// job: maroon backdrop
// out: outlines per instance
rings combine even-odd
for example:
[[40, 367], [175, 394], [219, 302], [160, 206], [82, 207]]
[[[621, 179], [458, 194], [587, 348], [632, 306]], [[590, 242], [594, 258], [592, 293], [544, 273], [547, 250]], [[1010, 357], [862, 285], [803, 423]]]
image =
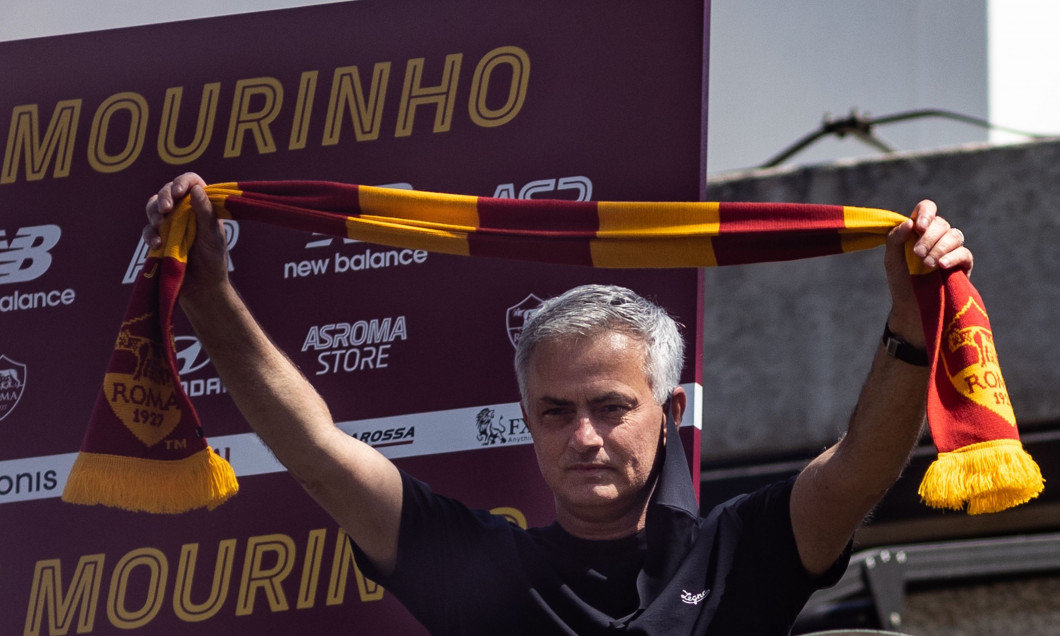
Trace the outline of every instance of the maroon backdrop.
[[[262, 451], [180, 317], [177, 330], [184, 376], [212, 443], [231, 460], [241, 478], [241, 494], [216, 510], [166, 517], [63, 504], [58, 498], [80, 440], [131, 288], [125, 281], [137, 266], [143, 203], [162, 183], [183, 170], [195, 169], [209, 181], [310, 178], [480, 195], [638, 200], [698, 200], [704, 189], [706, 5], [705, 0], [460, 1], [365, 1], [0, 44], [0, 169], [0, 609], [1, 633], [287, 634], [299, 629], [325, 634], [339, 626], [375, 633], [413, 633], [418, 629], [391, 596], [357, 574], [337, 528]], [[689, 352], [699, 352], [697, 271], [611, 271], [438, 256], [245, 224], [233, 228], [233, 277], [270, 333], [322, 392], [342, 427], [389, 452], [400, 466], [475, 507], [500, 508], [532, 525], [551, 521], [551, 499], [541, 483], [518, 409], [510, 358], [522, 319], [537, 301], [586, 281], [619, 282], [655, 298], [688, 326]], [[684, 428], [692, 464], [698, 464], [698, 430]], [[691, 359], [682, 382], [694, 387], [700, 364]]]

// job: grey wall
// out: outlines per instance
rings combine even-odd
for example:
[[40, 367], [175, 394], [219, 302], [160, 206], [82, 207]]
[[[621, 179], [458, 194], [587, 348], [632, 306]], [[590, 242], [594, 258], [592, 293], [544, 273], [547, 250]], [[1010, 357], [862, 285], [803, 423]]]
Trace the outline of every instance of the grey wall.
[[[713, 180], [708, 187], [708, 200], [809, 202], [886, 208], [907, 214], [921, 198], [935, 199], [944, 215], [963, 230], [976, 257], [972, 280], [983, 297], [990, 316], [1001, 365], [1023, 432], [1060, 417], [1060, 343], [1057, 336], [1060, 302], [1060, 141], [997, 147], [975, 146], [949, 152], [914, 154], [781, 171], [743, 173]], [[707, 463], [820, 450], [843, 432], [890, 307], [882, 266], [882, 248], [866, 252], [794, 262], [710, 269], [705, 274], [703, 459]]]

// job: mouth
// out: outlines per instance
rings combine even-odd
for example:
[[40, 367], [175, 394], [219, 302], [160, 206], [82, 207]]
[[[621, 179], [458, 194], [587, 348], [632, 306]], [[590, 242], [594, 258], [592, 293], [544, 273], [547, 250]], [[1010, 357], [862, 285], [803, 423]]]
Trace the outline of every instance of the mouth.
[[591, 474], [598, 474], [610, 470], [609, 466], [605, 464], [585, 463], [580, 463], [578, 464], [574, 464], [568, 467], [568, 470], [578, 473]]

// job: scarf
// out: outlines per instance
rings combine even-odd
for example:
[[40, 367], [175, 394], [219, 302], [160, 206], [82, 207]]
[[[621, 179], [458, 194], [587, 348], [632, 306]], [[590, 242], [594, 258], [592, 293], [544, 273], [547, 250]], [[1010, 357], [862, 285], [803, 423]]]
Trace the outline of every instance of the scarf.
[[[442, 253], [612, 268], [706, 267], [801, 259], [882, 246], [890, 230], [907, 217], [880, 209], [806, 204], [678, 202], [578, 202], [555, 200], [520, 200], [433, 193], [323, 182], [280, 181], [226, 183], [208, 186], [207, 193], [220, 218], [257, 222], [391, 246]], [[180, 384], [171, 323], [196, 230], [194, 214], [185, 198], [161, 227], [162, 245], [150, 251], [134, 288], [79, 452], [65, 486], [63, 501], [159, 513], [174, 513], [221, 504], [239, 490], [232, 467], [208, 446], [195, 410]], [[1021, 444], [996, 355], [992, 333], [982, 299], [964, 272], [926, 269], [912, 253], [912, 240], [906, 247], [906, 260], [922, 316], [930, 361], [926, 414], [938, 455], [925, 474], [919, 492], [926, 505], [978, 513], [1001, 511], [1034, 498], [1043, 490], [1042, 472]]]

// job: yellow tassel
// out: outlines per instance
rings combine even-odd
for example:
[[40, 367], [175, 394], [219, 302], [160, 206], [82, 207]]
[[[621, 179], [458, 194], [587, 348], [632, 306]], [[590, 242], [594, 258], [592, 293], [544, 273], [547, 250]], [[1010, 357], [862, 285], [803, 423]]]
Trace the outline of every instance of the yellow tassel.
[[926, 504], [933, 507], [960, 510], [967, 506], [968, 515], [997, 512], [1022, 504], [1038, 496], [1044, 488], [1044, 480], [1038, 466], [1017, 440], [1004, 439], [977, 443], [946, 453], [941, 453], [928, 469], [920, 485], [919, 494]]
[[180, 513], [203, 507], [212, 509], [225, 502], [238, 491], [238, 484], [232, 466], [208, 447], [191, 456], [177, 461], [142, 459], [113, 455], [83, 452], [79, 453], [71, 470], [61, 500], [71, 503], [90, 505], [101, 504], [133, 511], [156, 513]]

